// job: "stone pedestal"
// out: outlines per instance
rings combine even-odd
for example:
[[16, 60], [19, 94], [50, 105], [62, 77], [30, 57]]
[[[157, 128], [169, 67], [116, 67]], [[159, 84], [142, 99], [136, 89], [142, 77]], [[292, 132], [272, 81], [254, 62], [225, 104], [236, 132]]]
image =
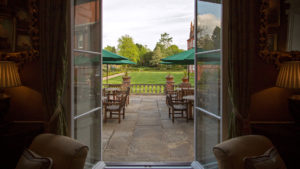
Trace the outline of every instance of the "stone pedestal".
[[166, 76], [166, 81], [165, 92], [169, 90], [174, 90], [174, 77], [173, 76], [169, 74], [170, 75]]
[[187, 77], [183, 77], [185, 78], [182, 78], [182, 82], [179, 86], [182, 88], [190, 88], [191, 86], [190, 82], [189, 84], [189, 79]]
[[124, 76], [122, 77], [123, 79], [123, 87], [130, 87], [130, 81], [131, 77], [129, 76]]

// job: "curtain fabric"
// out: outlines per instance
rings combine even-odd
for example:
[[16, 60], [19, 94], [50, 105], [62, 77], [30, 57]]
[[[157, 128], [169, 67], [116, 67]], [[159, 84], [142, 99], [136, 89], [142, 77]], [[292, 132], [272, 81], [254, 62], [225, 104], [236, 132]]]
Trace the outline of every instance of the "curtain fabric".
[[43, 95], [48, 115], [48, 121], [49, 131], [58, 134], [62, 135], [66, 135], [67, 124], [66, 123], [66, 118], [64, 109], [62, 105], [64, 89], [65, 88], [67, 61], [66, 63], [67, 54], [67, 50], [66, 46], [67, 42], [66, 33], [67, 33], [66, 12], [66, 1], [62, 0], [48, 0], [44, 1], [40, 1], [40, 39], [41, 43], [40, 48], [40, 54], [42, 66]]
[[255, 23], [251, 23], [253, 15], [251, 12], [251, 5], [249, 1], [233, 0], [229, 0], [229, 11], [229, 36], [228, 43], [229, 41], [228, 66], [228, 75], [229, 79], [228, 90], [231, 106], [231, 111], [229, 115], [229, 132], [228, 134], [229, 138], [244, 135], [250, 133], [249, 111], [250, 103], [250, 88], [249, 84], [251, 63], [251, 59], [255, 50], [253, 47], [254, 38], [251, 25]]

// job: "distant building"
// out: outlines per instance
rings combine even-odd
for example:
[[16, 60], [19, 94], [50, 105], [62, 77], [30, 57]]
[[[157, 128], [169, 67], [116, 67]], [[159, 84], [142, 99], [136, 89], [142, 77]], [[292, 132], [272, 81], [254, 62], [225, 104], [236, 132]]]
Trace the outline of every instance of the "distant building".
[[[193, 48], [194, 46], [195, 48], [195, 44], [194, 41], [195, 43], [194, 34], [194, 25], [191, 21], [190, 28], [190, 32], [189, 39], [187, 41], [187, 50], [189, 50]], [[189, 70], [190, 72], [194, 72], [194, 67], [195, 69], [194, 65], [187, 65], [189, 66]]]
[[190, 28], [190, 32], [189, 39], [187, 41], [187, 49], [189, 50], [193, 48], [194, 46], [195, 48], [194, 41], [194, 26], [192, 22], [191, 23]]
[[[193, 48], [195, 48], [195, 39], [194, 34], [195, 32], [194, 25], [191, 21], [190, 27], [190, 31], [189, 38], [187, 41], [187, 50], [189, 50]], [[198, 75], [197, 79], [200, 79], [202, 74], [205, 69], [207, 70], [209, 69], [213, 70], [214, 69], [218, 69], [219, 67], [219, 65], [197, 65], [198, 69]], [[194, 71], [195, 73], [195, 65], [188, 65], [189, 72], [193, 73]]]
[[[99, 16], [100, 18], [99, 12], [100, 8], [94, 8], [98, 6], [96, 1], [91, 1], [93, 2], [78, 2], [75, 7], [75, 19], [74, 17], [75, 25], [74, 47], [74, 48], [82, 50], [99, 51], [101, 47], [98, 41], [98, 40], [100, 36], [100, 29]], [[89, 56], [92, 57], [94, 56]]]

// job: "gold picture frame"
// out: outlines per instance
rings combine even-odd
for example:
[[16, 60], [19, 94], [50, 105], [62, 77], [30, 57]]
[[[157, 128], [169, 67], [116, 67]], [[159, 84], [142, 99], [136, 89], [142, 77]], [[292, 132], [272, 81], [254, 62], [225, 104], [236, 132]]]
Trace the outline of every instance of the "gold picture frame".
[[[281, 14], [280, 13], [285, 11], [280, 11], [280, 9], [273, 9], [275, 11], [280, 12], [273, 15], [280, 15], [277, 18], [279, 21], [273, 20], [271, 23], [269, 19], [270, 3], [273, 3], [274, 1], [278, 2], [280, 0], [262, 0], [260, 7], [260, 17], [259, 38], [259, 56], [263, 61], [267, 63], [276, 65], [278, 67], [283, 62], [293, 60], [300, 60], [300, 51], [290, 51], [292, 52], [284, 51], [279, 51], [278, 48], [278, 36], [276, 33], [269, 31], [275, 27], [281, 26], [280, 25], [280, 18]], [[278, 5], [271, 6], [274, 8], [275, 7], [280, 8], [280, 3], [278, 7]]]
[[[19, 12], [23, 9], [16, 8], [11, 5], [6, 8], [2, 13], [8, 13], [6, 14], [0, 14], [0, 16], [15, 14], [17, 16], [13, 16], [14, 26], [13, 33], [14, 31], [13, 38], [12, 48], [8, 50], [0, 49], [0, 60], [14, 61], [20, 65], [38, 60], [39, 58], [40, 31], [39, 30], [39, 0], [26, 0], [27, 2], [19, 0], [22, 5], [24, 3], [29, 5], [25, 7], [28, 16], [24, 17], [20, 17], [21, 14]], [[16, 17], [18, 17], [18, 22], [16, 22]], [[1, 38], [0, 41], [1, 44]]]

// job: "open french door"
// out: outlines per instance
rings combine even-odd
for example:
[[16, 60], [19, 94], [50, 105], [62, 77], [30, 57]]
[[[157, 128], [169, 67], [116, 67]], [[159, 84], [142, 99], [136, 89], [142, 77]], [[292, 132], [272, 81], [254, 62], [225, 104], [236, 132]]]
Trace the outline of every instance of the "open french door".
[[222, 17], [222, 5], [221, 0], [195, 0], [195, 64], [195, 95], [194, 110], [195, 128], [194, 126], [195, 134], [195, 161], [191, 164], [195, 168], [217, 168], [217, 163], [212, 151], [213, 147], [221, 141], [222, 105], [221, 107], [222, 91], [222, 86], [221, 84], [222, 80], [221, 76], [222, 66], [221, 35], [222, 23], [221, 25]]
[[[102, 123], [102, 105], [101, 101], [102, 75], [101, 71], [102, 59], [102, 0], [70, 0], [71, 12], [71, 40], [72, 57], [71, 62], [72, 66], [71, 81], [72, 92], [71, 93], [72, 117], [71, 121], [72, 137], [89, 146], [89, 151], [85, 168], [100, 168], [103, 163], [99, 163], [102, 159], [101, 139]], [[195, 160], [192, 164], [192, 168], [217, 168], [217, 164], [212, 151], [212, 147], [221, 141], [222, 108], [221, 104], [222, 94], [222, 63], [221, 39], [222, 19], [222, 4], [220, 0], [195, 0], [195, 92], [194, 114], [195, 124]], [[98, 167], [94, 166], [98, 163]]]
[[71, 121], [72, 137], [89, 147], [89, 151], [87, 156], [85, 168], [92, 168], [97, 162], [101, 161], [101, 135], [102, 119], [101, 88], [102, 84], [101, 83], [102, 75], [101, 71], [102, 59], [101, 53], [102, 45], [102, 0], [70, 0], [71, 24], [71, 42], [72, 56], [71, 60], [72, 66], [71, 74], [72, 78], [71, 84], [72, 88], [71, 95], [72, 100], [71, 105], [72, 117]]

